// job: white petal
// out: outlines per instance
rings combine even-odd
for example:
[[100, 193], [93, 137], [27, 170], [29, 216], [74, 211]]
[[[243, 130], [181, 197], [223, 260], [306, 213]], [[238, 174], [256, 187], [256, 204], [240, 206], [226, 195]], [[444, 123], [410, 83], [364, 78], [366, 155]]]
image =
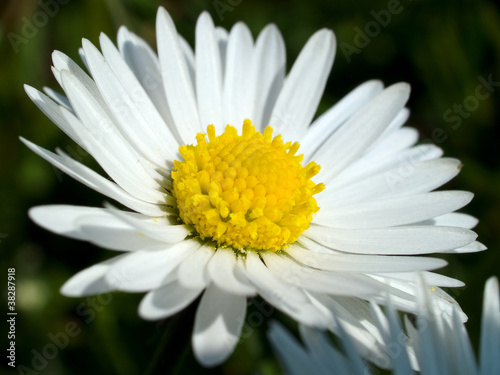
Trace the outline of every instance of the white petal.
[[224, 131], [222, 127], [228, 124], [236, 126], [240, 126], [246, 118], [255, 121], [252, 117], [251, 108], [248, 97], [250, 89], [249, 74], [253, 56], [253, 46], [252, 37], [250, 31], [246, 25], [242, 23], [237, 23], [232, 29], [229, 35], [226, 58], [227, 60], [224, 81], [223, 101], [224, 113], [224, 120], [220, 125], [221, 127], [218, 132]]
[[87, 89], [78, 79], [67, 71], [62, 71], [62, 83], [74, 109], [81, 121], [87, 128], [90, 139], [88, 145], [93, 145], [92, 154], [107, 173], [121, 186], [135, 196], [149, 202], [156, 202], [161, 201], [160, 185], [148, 173], [144, 165], [137, 161], [141, 158], [131, 147], [116, 128], [112, 120]]
[[420, 349], [420, 339], [418, 333], [418, 331], [410, 321], [408, 315], [404, 315], [404, 322], [405, 330], [409, 339], [410, 345], [409, 350], [413, 351], [414, 356], [410, 358], [411, 363], [413, 368], [420, 371], [420, 366], [419, 366], [417, 357], [421, 354], [419, 353]]
[[413, 145], [418, 141], [418, 132], [416, 129], [407, 127], [406, 128], [402, 128], [410, 116], [410, 112], [408, 108], [402, 108], [393, 119], [391, 122], [377, 140], [367, 149], [366, 154], [377, 155], [380, 153], [393, 153], [396, 151], [404, 149]]
[[[134, 149], [144, 158], [143, 164], [154, 163], [154, 168], [158, 169], [168, 160], [173, 160], [174, 156], [175, 144], [167, 148], [159, 142], [160, 135], [155, 135], [148, 124], [159, 120], [163, 122], [152, 105], [148, 109], [145, 102], [150, 100], [138, 82], [134, 82], [135, 78], [121, 58], [110, 40], [101, 35], [101, 44], [106, 47], [107, 54], [117, 71], [115, 73], [96, 47], [86, 39], [83, 40], [83, 46], [92, 75], [102, 95], [110, 114], [110, 119], [114, 119], [116, 126], [121, 134]], [[121, 82], [117, 75], [123, 76], [125, 84]], [[153, 113], [157, 115], [155, 119]]]
[[132, 251], [142, 249], [164, 247], [165, 243], [148, 237], [130, 225], [118, 218], [106, 209], [65, 205], [51, 205], [31, 208], [29, 214], [31, 219], [44, 228], [54, 232], [71, 238], [89, 241], [99, 246], [115, 250], [124, 251]]
[[335, 178], [345, 184], [347, 184], [360, 178], [365, 178], [372, 175], [398, 167], [414, 164], [419, 161], [435, 159], [443, 156], [443, 151], [437, 146], [430, 144], [423, 144], [412, 147], [417, 141], [419, 136], [417, 129], [408, 127], [404, 127], [395, 131], [376, 143], [376, 147], [373, 148], [359, 159], [350, 165]]
[[[327, 373], [322, 372], [322, 368], [312, 359], [310, 355], [294, 337], [279, 323], [273, 320], [267, 333], [268, 340], [272, 344], [277, 356], [285, 369], [287, 374], [292, 375], [315, 374], [322, 375], [326, 375]], [[339, 371], [338, 373], [343, 373]]]
[[262, 252], [262, 256], [268, 268], [274, 273], [289, 283], [310, 291], [335, 295], [343, 295], [356, 296], [365, 298], [378, 292], [376, 283], [373, 283], [373, 279], [362, 277], [365, 275], [350, 273], [338, 272], [331, 272], [309, 268], [298, 264], [286, 257], [280, 256], [271, 252]]
[[78, 222], [82, 217], [91, 216], [110, 218], [110, 222], [116, 222], [105, 209], [92, 207], [88, 207], [65, 205], [48, 205], [46, 206], [40, 206], [31, 208], [28, 213], [31, 219], [40, 226], [55, 233], [69, 237], [74, 239], [87, 240], [86, 235], [82, 232], [80, 230]]
[[332, 188], [327, 187], [320, 195], [324, 195], [328, 192], [327, 200], [323, 203], [322, 209], [346, 206], [364, 201], [394, 197], [408, 196], [414, 194], [425, 193], [433, 190], [447, 182], [458, 174], [462, 165], [457, 159], [442, 158], [417, 163], [411, 165], [411, 169], [400, 170], [396, 168], [349, 185], [336, 189], [334, 185]]
[[[385, 276], [381, 276], [372, 274], [372, 277], [386, 284], [388, 289], [387, 292], [391, 297], [391, 301], [395, 308], [413, 313], [417, 313], [419, 305], [416, 300], [417, 290], [417, 285], [416, 283]], [[451, 317], [455, 308], [463, 321], [467, 321], [467, 315], [463, 313], [459, 305], [455, 299], [438, 287], [427, 288], [431, 292], [429, 298], [432, 298], [434, 304], [438, 310], [443, 312], [449, 317]], [[375, 302], [382, 304], [387, 303], [386, 299], [381, 299], [374, 297]]]
[[126, 62], [137, 78], [153, 103], [156, 109], [161, 115], [165, 122], [169, 127], [173, 135], [178, 136], [167, 101], [160, 71], [158, 58], [155, 53], [145, 41], [121, 25], [118, 34], [117, 42], [121, 53]]
[[[464, 325], [460, 318], [458, 313], [453, 313], [452, 322], [453, 325], [448, 332], [451, 334], [449, 336], [451, 343], [449, 344], [453, 345], [453, 356], [451, 356], [450, 367], [455, 366], [455, 372], [465, 375], [478, 375], [478, 368], [470, 340]], [[500, 370], [499, 366], [498, 370]]]
[[360, 355], [359, 350], [355, 345], [351, 339], [350, 335], [346, 331], [341, 322], [338, 325], [338, 334], [340, 338], [349, 364], [351, 369], [350, 373], [357, 374], [365, 374], [368, 369], [366, 365], [363, 361]]
[[85, 54], [83, 50], [84, 49], [80, 47], [78, 50], [78, 52], [79, 56], [87, 70], [89, 70], [89, 66], [87, 62], [87, 60]]
[[315, 33], [308, 41], [297, 58], [284, 84], [272, 113], [269, 123], [277, 133], [284, 134], [286, 141], [294, 141], [301, 138], [305, 133], [315, 114], [334, 60], [336, 43], [334, 34], [329, 30], [324, 29]]
[[[46, 94], [59, 105], [60, 105], [66, 108], [67, 110], [72, 111], [71, 105], [67, 97], [57, 92], [51, 88], [49, 87], [44, 87], [43, 89]], [[36, 90], [27, 85], [24, 85], [25, 89], [29, 96], [28, 89]], [[33, 98], [29, 97], [33, 100]]]
[[245, 296], [250, 296], [255, 295], [256, 291], [254, 287], [250, 283], [243, 280], [239, 280], [235, 275], [236, 257], [233, 250], [229, 249], [217, 249], [208, 264], [207, 270], [213, 283], [219, 288], [228, 293]]
[[131, 251], [151, 249], [157, 249], [165, 246], [165, 243], [148, 237], [143, 233], [131, 226], [115, 217], [114, 215], [108, 213], [105, 215], [86, 215], [77, 220], [76, 223], [81, 233], [86, 237], [88, 241], [98, 246], [113, 250], [124, 251]]
[[[380, 281], [384, 282], [387, 286], [386, 294], [390, 295], [391, 301], [395, 308], [407, 312], [416, 313], [418, 306], [416, 299], [416, 289], [415, 284], [395, 279], [388, 277], [384, 277], [372, 274], [371, 276]], [[377, 303], [382, 304], [387, 302], [387, 297], [381, 298], [376, 297], [372, 299]]]
[[332, 344], [329, 336], [326, 331], [319, 330], [314, 328], [308, 327], [302, 324], [299, 324], [299, 329], [300, 335], [307, 349], [309, 354], [317, 365], [320, 366], [325, 375], [330, 375], [333, 368], [334, 370], [340, 374], [349, 374], [348, 364], [345, 360], [344, 356], [337, 352]]
[[[86, 149], [86, 146], [78, 132], [71, 126], [62, 114], [63, 109], [42, 93], [34, 88], [26, 85], [24, 87], [27, 94], [37, 107], [54, 123], [82, 148]], [[62, 107], [67, 111], [70, 111], [73, 116], [75, 114], [66, 107]]]
[[150, 291], [142, 300], [139, 306], [139, 314], [143, 319], [154, 320], [163, 319], [169, 317], [183, 309], [198, 297], [198, 295], [202, 292], [203, 288], [193, 289], [186, 288], [176, 281], [174, 281], [157, 289]]
[[335, 189], [343, 188], [373, 176], [379, 175], [383, 175], [387, 186], [391, 190], [414, 173], [419, 173], [415, 170], [419, 167], [419, 162], [441, 158], [443, 151], [434, 145], [427, 144], [423, 144], [407, 149], [403, 150], [394, 154], [384, 155], [380, 158], [376, 157], [372, 158], [371, 155], [366, 155], [349, 166], [327, 184], [334, 184]]
[[341, 99], [340, 101], [317, 118], [311, 125], [304, 136], [300, 141], [300, 152], [304, 154], [304, 161], [309, 162], [311, 156], [332, 133], [367, 102], [378, 94], [383, 91], [383, 85], [380, 81], [372, 80], [364, 83], [358, 86]]
[[[391, 131], [387, 135], [383, 134], [372, 146], [362, 158], [369, 158], [373, 160], [379, 160], [408, 148], [414, 145], [418, 141], [419, 135], [418, 131], [414, 128], [410, 127], [403, 127], [399, 129]], [[403, 108], [392, 122], [395, 123], [406, 121], [409, 111], [405, 108]]]
[[[104, 57], [113, 74], [101, 70], [105, 70], [106, 64], [102, 64], [97, 70], [105, 83], [100, 88], [102, 93], [106, 92], [110, 93], [111, 97], [104, 96], [108, 101], [108, 105], [113, 105], [112, 110], [116, 118], [125, 125], [131, 123], [141, 131], [135, 134], [133, 129], [127, 128], [128, 134], [140, 136], [150, 147], [149, 157], [160, 165], [164, 165], [165, 160], [171, 160], [175, 157], [178, 145], [172, 134], [146, 92], [126, 63], [117, 49], [105, 34], [101, 34], [100, 41]], [[98, 84], [97, 76], [92, 74]], [[131, 138], [136, 142], [138, 137]]]
[[498, 354], [500, 351], [500, 291], [497, 277], [491, 277], [486, 281], [483, 303], [483, 310], [481, 326], [481, 331], [480, 352], [479, 356], [480, 362], [480, 371], [481, 375], [494, 375], [500, 373], [500, 360]]
[[250, 278], [250, 279], [258, 288], [264, 285], [268, 285], [270, 290], [272, 290], [272, 294], [278, 299], [290, 304], [292, 306], [296, 305], [299, 306], [307, 301], [306, 296], [297, 287], [289, 285], [280, 279], [264, 265], [258, 255], [251, 252], [248, 252], [245, 264], [247, 274]]
[[[375, 148], [379, 147], [379, 142], [383, 142], [392, 135], [398, 133], [398, 132], [408, 120], [410, 116], [410, 109], [406, 107], [402, 107], [399, 111], [376, 142], [372, 145], [372, 149], [369, 149], [366, 151], [371, 152]], [[398, 148], [398, 145], [392, 145], [392, 147]]]
[[434, 219], [424, 221], [417, 224], [424, 225], [447, 226], [454, 226], [463, 228], [467, 229], [471, 229], [475, 227], [479, 221], [478, 219], [472, 216], [466, 214], [460, 213], [450, 213], [437, 217], [432, 218]]
[[224, 292], [218, 288], [212, 283], [204, 293], [196, 313], [194, 329], [192, 340], [193, 349], [195, 356], [200, 363], [205, 366], [210, 367], [217, 365], [225, 361], [232, 353], [239, 340], [240, 333], [243, 325], [246, 312], [246, 298], [242, 296], [238, 296]]
[[195, 52], [196, 72], [196, 90], [199, 114], [202, 126], [206, 126], [210, 124], [218, 124], [217, 130], [223, 129], [222, 120], [223, 113], [222, 100], [222, 78], [221, 57], [212, 19], [207, 12], [203, 12], [199, 17], [196, 26], [196, 38]]
[[253, 115], [251, 118], [257, 130], [262, 130], [268, 125], [275, 104], [282, 87], [285, 75], [286, 61], [285, 45], [281, 34], [275, 25], [271, 24], [263, 29], [256, 41], [254, 58], [253, 58], [249, 84], [251, 85], [250, 92], [249, 101], [253, 108], [252, 111]]
[[252, 252], [248, 252], [245, 264], [245, 273], [247, 277], [258, 289], [259, 295], [273, 306], [289, 315], [298, 321], [313, 326], [326, 328], [330, 323], [331, 317], [326, 315], [312, 304], [310, 300], [303, 290], [292, 284], [287, 283], [278, 277], [265, 266], [257, 255]]
[[[326, 180], [337, 174], [361, 155], [366, 149], [370, 145], [375, 141], [391, 122], [408, 100], [410, 89], [409, 85], [404, 83], [399, 83], [389, 87], [366, 104], [326, 141], [317, 151], [312, 158], [320, 165], [328, 165], [328, 169], [323, 169], [317, 177]], [[356, 138], [356, 142], [351, 141]]]
[[319, 253], [315, 251], [308, 250], [296, 245], [292, 245], [285, 250], [291, 257], [304, 264], [315, 268], [332, 271], [357, 272], [371, 273], [392, 272], [401, 272], [427, 270], [443, 267], [447, 264], [443, 259], [425, 257], [397, 256], [392, 256], [337, 254]]
[[464, 246], [454, 249], [444, 252], [447, 253], [452, 253], [456, 254], [463, 253], [472, 253], [486, 250], [487, 248], [486, 246], [479, 242], [475, 241], [471, 243], [465, 246]]
[[195, 57], [193, 49], [189, 43], [180, 35], [179, 36], [179, 40], [182, 51], [186, 62], [192, 87], [195, 87], [196, 83]]
[[366, 228], [377, 228], [410, 224], [436, 217], [457, 210], [461, 208], [470, 202], [473, 196], [471, 193], [460, 191], [441, 191], [422, 194], [372, 201], [338, 208], [334, 210], [321, 210], [315, 215], [313, 223], [335, 228], [359, 229]]
[[361, 354], [365, 358], [377, 364], [377, 366], [386, 368], [388, 367], [386, 349], [379, 331], [376, 326], [367, 301], [357, 298], [337, 296], [336, 297], [318, 294], [316, 296], [331, 312], [335, 318], [335, 322], [329, 329], [339, 335], [340, 325], [342, 323], [342, 328], [346, 331], [356, 348], [353, 352]]
[[206, 268], [209, 261], [215, 252], [210, 246], [204, 245], [184, 259], [177, 269], [177, 276], [180, 282], [185, 288], [196, 289], [206, 286], [210, 279]]
[[104, 205], [110, 209], [110, 213], [121, 219], [135, 228], [139, 230], [151, 238], [171, 244], [177, 243], [183, 240], [190, 232], [184, 224], [177, 225], [171, 225], [166, 217], [151, 218], [143, 215], [122, 211], [115, 208], [108, 204]]
[[218, 49], [219, 50], [222, 69], [223, 75], [225, 74], [225, 71], [227, 67], [225, 62], [226, 62], [227, 47], [229, 34], [227, 30], [224, 28], [216, 25], [215, 30], [215, 36], [217, 41]]
[[[97, 121], [88, 128], [70, 111], [65, 107], [59, 106], [44, 95], [31, 87], [26, 86], [26, 91], [30, 97], [39, 108], [59, 127], [75, 141], [85, 151], [77, 150], [80, 152], [87, 152], [93, 156], [110, 175], [127, 187], [128, 191], [136, 191], [139, 189], [137, 181], [133, 181], [135, 177], [123, 172], [128, 167], [134, 170], [131, 166], [124, 166], [122, 159], [126, 161], [129, 156], [121, 158], [112, 153], [116, 152], [115, 148], [119, 150], [123, 147], [116, 146], [115, 142], [120, 143], [119, 138], [111, 140], [105, 137], [106, 132], [111, 131], [113, 126], [108, 117], [105, 124]], [[151, 200], [153, 196], [158, 196], [157, 188], [158, 184], [153, 181], [153, 191], [146, 196]], [[133, 164], [139, 167], [136, 159]], [[105, 122], [106, 115], [101, 119]], [[63, 77], [68, 71], [63, 71]], [[89, 87], [85, 86], [84, 92]], [[127, 152], [131, 151], [125, 147]], [[73, 175], [71, 171], [67, 174]], [[145, 193], [141, 192], [139, 196]]]
[[[27, 145], [32, 150], [40, 156], [73, 178], [96, 191], [113, 199], [123, 204], [128, 207], [145, 215], [154, 216], [163, 216], [165, 212], [162, 205], [158, 205], [142, 201], [133, 196], [114, 183], [105, 178], [89, 168], [65, 155], [57, 155], [34, 144], [22, 138], [21, 141]], [[171, 203], [171, 198], [168, 194], [164, 203]]]
[[439, 274], [431, 272], [410, 273], [410, 272], [395, 272], [391, 273], [378, 273], [378, 275], [390, 278], [393, 278], [405, 281], [408, 281], [413, 283], [417, 281], [417, 277], [422, 277], [428, 285], [443, 287], [462, 287], [465, 285], [462, 281]]
[[453, 227], [435, 227], [409, 226], [379, 229], [369, 229], [353, 230], [329, 228], [312, 225], [303, 235], [331, 248], [352, 253], [369, 254], [405, 254], [409, 255], [414, 254], [423, 254], [444, 251], [464, 246], [474, 241], [477, 236], [474, 232], [465, 229]]
[[439, 321], [436, 320], [435, 312], [439, 311], [435, 306], [428, 287], [421, 278], [418, 281], [418, 288], [417, 299], [419, 308], [417, 317], [420, 327], [427, 327], [427, 329], [419, 328], [420, 338], [420, 350], [421, 356], [419, 362], [422, 372], [432, 374], [439, 374], [444, 373], [443, 369], [446, 363], [441, 363], [443, 358], [447, 358], [445, 355], [447, 348], [442, 346], [444, 340], [439, 334]]
[[156, 28], [158, 51], [161, 73], [170, 110], [177, 129], [184, 144], [191, 144], [198, 132], [203, 131], [197, 109], [197, 105], [191, 79], [179, 40], [178, 34], [171, 18], [164, 8], [160, 7], [157, 14]]
[[172, 272], [185, 258], [198, 249], [200, 245], [193, 241], [184, 241], [180, 243], [166, 247], [162, 250], [140, 251], [129, 253], [112, 267], [106, 275], [106, 281], [115, 288], [119, 290], [131, 292], [140, 292], [147, 291], [158, 288], [177, 279], [176, 273]]
[[391, 304], [387, 305], [386, 314], [387, 318], [382, 314], [380, 309], [377, 304], [372, 303], [373, 312], [378, 311], [374, 315], [378, 317], [377, 321], [379, 328], [382, 332], [386, 331], [387, 335], [384, 335], [384, 340], [387, 347], [392, 355], [393, 375], [405, 375], [413, 373], [408, 354], [406, 344], [404, 340], [409, 340], [403, 333], [402, 328], [397, 313]]
[[112, 266], [122, 259], [127, 254], [123, 254], [107, 260], [101, 263], [96, 264], [79, 272], [66, 281], [60, 290], [61, 294], [71, 297], [80, 297], [108, 292], [114, 289], [111, 285], [106, 282], [105, 277], [106, 274]]
[[81, 82], [82, 82], [92, 95], [98, 102], [102, 104], [103, 102], [101, 95], [95, 83], [78, 65], [71, 59], [63, 53], [59, 51], [54, 51], [52, 54], [52, 59], [54, 66], [53, 72], [57, 80], [61, 87], [63, 87], [61, 73], [64, 69], [70, 72]]

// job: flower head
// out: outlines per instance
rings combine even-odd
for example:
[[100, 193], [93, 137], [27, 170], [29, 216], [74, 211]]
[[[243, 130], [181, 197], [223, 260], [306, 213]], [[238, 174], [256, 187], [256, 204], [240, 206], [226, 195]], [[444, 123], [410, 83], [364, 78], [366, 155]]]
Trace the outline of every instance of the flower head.
[[319, 210], [313, 195], [323, 190], [324, 184], [317, 185], [309, 179], [318, 173], [319, 167], [312, 161], [304, 168], [301, 163], [302, 156], [295, 155], [299, 146], [297, 142], [284, 144], [280, 136], [272, 137], [272, 129], [267, 127], [263, 134], [255, 131], [250, 120], [244, 120], [242, 134], [238, 135], [235, 127], [228, 125], [224, 133], [216, 138], [214, 126], [210, 124], [207, 129], [209, 142], [205, 142], [205, 135], [200, 133], [197, 135], [198, 146], [181, 146], [180, 152], [184, 160], [174, 162], [172, 194], [175, 198], [181, 222], [193, 226], [193, 232], [200, 236], [201, 240], [213, 240], [217, 248], [230, 247], [235, 250], [263, 250], [278, 251], [295, 242], [302, 232], [309, 227], [313, 214]]
[[[206, 12], [198, 18], [194, 52], [178, 33], [168, 13], [161, 7], [157, 18], [157, 54], [137, 35], [121, 27], [116, 47], [105, 34], [100, 37], [101, 52], [85, 39], [80, 53], [90, 75], [60, 51], [53, 53], [53, 73], [67, 96], [46, 89], [48, 96], [28, 86], [27, 94], [43, 112], [99, 163], [111, 181], [59, 151], [55, 154], [23, 139], [29, 148], [77, 180], [124, 206], [99, 208], [60, 205], [31, 208], [30, 217], [45, 229], [125, 253], [81, 271], [65, 283], [61, 292], [74, 297], [114, 290], [147, 292], [138, 309], [144, 319], [160, 319], [173, 315], [202, 295], [195, 319], [193, 338], [194, 353], [205, 366], [220, 363], [230, 355], [240, 336], [248, 297], [258, 295], [283, 312], [305, 324], [320, 327], [336, 327], [338, 319], [348, 322], [366, 313], [361, 298], [374, 297], [383, 302], [382, 292], [393, 294], [396, 307], [411, 311], [416, 310], [414, 271], [427, 271], [444, 266], [444, 260], [417, 256], [428, 253], [477, 251], [484, 249], [470, 229], [477, 221], [467, 215], [452, 213], [470, 202], [471, 193], [456, 191], [431, 192], [458, 174], [461, 164], [457, 160], [441, 158], [441, 150], [433, 145], [414, 146], [419, 135], [413, 128], [403, 127], [409, 112], [404, 108], [410, 89], [404, 82], [384, 89], [379, 81], [369, 81], [357, 87], [336, 105], [313, 121], [335, 54], [335, 38], [331, 30], [319, 30], [309, 39], [285, 79], [285, 47], [280, 33], [274, 25], [267, 26], [254, 42], [247, 26], [239, 22], [228, 32], [215, 26]], [[429, 272], [425, 276], [436, 286], [458, 286], [462, 283]], [[368, 352], [376, 351], [365, 339], [367, 329], [353, 323], [349, 332], [365, 344]], [[437, 287], [436, 299], [449, 310], [452, 299]]]

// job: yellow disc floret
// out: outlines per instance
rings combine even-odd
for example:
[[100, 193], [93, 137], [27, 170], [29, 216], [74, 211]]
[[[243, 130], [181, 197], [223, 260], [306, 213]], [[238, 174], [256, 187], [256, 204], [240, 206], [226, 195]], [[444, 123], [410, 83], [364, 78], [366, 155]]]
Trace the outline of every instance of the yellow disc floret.
[[242, 134], [238, 135], [234, 126], [227, 125], [224, 133], [216, 137], [214, 125], [207, 126], [208, 143], [205, 138], [205, 134], [198, 134], [196, 138], [198, 144], [181, 146], [179, 150], [185, 161], [175, 161], [172, 173], [174, 195], [181, 220], [187, 224], [192, 225], [201, 239], [215, 241], [219, 246], [245, 250], [268, 250], [277, 251], [296, 241], [300, 234], [308, 228], [313, 215], [319, 208], [313, 196], [324, 189], [324, 185], [312, 183], [311, 178], [319, 172], [320, 168], [314, 161], [303, 167], [301, 163], [303, 155], [295, 155], [299, 147], [298, 143], [284, 143], [280, 135], [272, 137], [272, 127], [267, 127], [263, 133], [257, 132], [249, 120], [244, 120]]

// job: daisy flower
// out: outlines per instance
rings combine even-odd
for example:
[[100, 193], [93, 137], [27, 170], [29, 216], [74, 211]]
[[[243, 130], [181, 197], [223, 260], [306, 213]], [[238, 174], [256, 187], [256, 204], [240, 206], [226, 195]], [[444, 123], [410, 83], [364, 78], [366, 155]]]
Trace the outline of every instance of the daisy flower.
[[[376, 304], [372, 304], [372, 317], [377, 323], [379, 334], [386, 346], [387, 357], [395, 375], [412, 375], [418, 372], [423, 375], [455, 374], [460, 375], [494, 375], [500, 373], [500, 297], [498, 278], [492, 277], [486, 281], [483, 303], [483, 309], [478, 361], [476, 361], [466, 329], [459, 316], [462, 312], [455, 310], [452, 316], [445, 313], [434, 305], [432, 300], [433, 288], [428, 287], [423, 281], [420, 282], [418, 295], [420, 303], [415, 325], [405, 316], [406, 335], [402, 330], [401, 324], [397, 314], [390, 304], [385, 315]], [[299, 330], [303, 344], [299, 343], [296, 338], [277, 322], [273, 322], [267, 334], [270, 341], [287, 374], [353, 374], [368, 375], [375, 373], [358, 353], [353, 342], [344, 330], [340, 329], [340, 344], [336, 347], [329, 338], [326, 332], [300, 325]]]
[[[178, 312], [202, 295], [195, 318], [192, 344], [196, 358], [207, 367], [219, 364], [230, 355], [238, 341], [246, 313], [247, 299], [257, 295], [298, 321], [311, 326], [336, 329], [337, 321], [344, 321], [350, 333], [365, 345], [367, 354], [378, 351], [367, 339], [370, 328], [359, 324], [367, 314], [363, 299], [391, 293], [398, 308], [414, 311], [416, 288], [411, 275], [416, 271], [427, 271], [444, 266], [444, 260], [417, 256], [428, 253], [477, 251], [483, 249], [470, 229], [477, 220], [454, 212], [470, 202], [472, 194], [460, 191], [431, 192], [455, 176], [462, 166], [458, 160], [441, 157], [441, 150], [433, 145], [415, 145], [418, 135], [414, 129], [403, 126], [409, 114], [404, 107], [410, 92], [409, 84], [399, 83], [385, 89], [379, 81], [369, 81], [359, 86], [313, 122], [335, 55], [335, 39], [331, 30], [319, 30], [307, 42], [287, 75], [283, 37], [274, 25], [267, 26], [254, 41], [247, 25], [238, 22], [229, 32], [216, 26], [206, 12], [197, 20], [195, 50], [179, 35], [169, 14], [161, 7], [157, 15], [157, 54], [141, 38], [121, 26], [116, 47], [104, 33], [100, 37], [100, 51], [85, 38], [80, 53], [89, 74], [60, 51], [53, 52], [53, 72], [66, 95], [45, 88], [45, 94], [26, 86], [27, 94], [50, 119], [101, 165], [109, 180], [59, 150], [55, 154], [23, 139], [29, 148], [72, 177], [118, 203], [101, 208], [59, 205], [32, 208], [29, 215], [36, 223], [53, 232], [125, 253], [79, 272], [62, 286], [61, 292], [68, 296], [82, 296], [114, 290], [147, 293], [139, 306], [140, 317], [160, 320]], [[425, 276], [433, 285], [460, 286], [460, 282], [429, 272]], [[441, 291], [435, 295], [448, 308], [452, 299]]]

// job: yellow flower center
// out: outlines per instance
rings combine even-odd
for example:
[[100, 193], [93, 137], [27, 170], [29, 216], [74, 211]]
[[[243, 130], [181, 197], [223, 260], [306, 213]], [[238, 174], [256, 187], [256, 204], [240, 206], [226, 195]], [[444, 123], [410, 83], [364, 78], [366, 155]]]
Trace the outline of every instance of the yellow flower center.
[[238, 135], [234, 126], [227, 125], [224, 133], [216, 137], [214, 125], [207, 126], [208, 143], [205, 138], [205, 134], [199, 133], [196, 138], [198, 145], [183, 145], [179, 149], [184, 161], [174, 161], [174, 169], [171, 174], [173, 181], [173, 194], [176, 199], [180, 217], [184, 223], [192, 225], [201, 239], [215, 241], [218, 246], [244, 250], [268, 250], [277, 251], [296, 241], [300, 234], [308, 228], [313, 215], [319, 208], [313, 196], [324, 189], [324, 184], [316, 184], [309, 179], [320, 171], [320, 166], [313, 162], [304, 167], [300, 164], [304, 155], [295, 155], [299, 147], [298, 143], [284, 143], [280, 135], [272, 137], [272, 127], [267, 127], [263, 134], [256, 131], [249, 120], [244, 120], [242, 134]]

